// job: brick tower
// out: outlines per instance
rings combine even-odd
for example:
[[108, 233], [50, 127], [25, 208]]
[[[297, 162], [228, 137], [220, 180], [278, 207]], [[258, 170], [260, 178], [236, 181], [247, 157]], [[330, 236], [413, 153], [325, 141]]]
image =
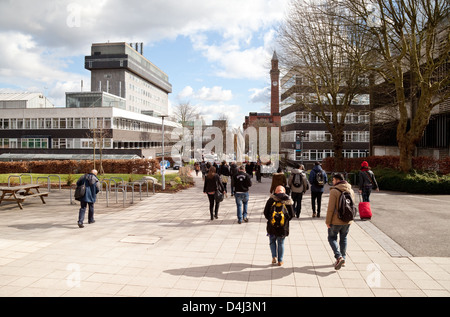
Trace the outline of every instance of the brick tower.
[[271, 82], [271, 116], [278, 115], [278, 117], [280, 112], [279, 107], [279, 79], [280, 71], [278, 67], [278, 58], [276, 53], [275, 50], [271, 61], [271, 63], [272, 67], [270, 72]]

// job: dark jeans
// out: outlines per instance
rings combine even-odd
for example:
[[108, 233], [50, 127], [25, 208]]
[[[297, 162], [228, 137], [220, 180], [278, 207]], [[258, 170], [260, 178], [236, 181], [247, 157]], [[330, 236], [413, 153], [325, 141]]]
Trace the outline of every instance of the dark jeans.
[[372, 188], [370, 187], [364, 187], [362, 190], [361, 197], [362, 195], [363, 202], [370, 202], [369, 197], [371, 193]]
[[297, 218], [300, 216], [301, 210], [301, 205], [303, 194], [304, 193], [300, 193], [292, 192], [291, 196], [294, 203], [293, 207], [295, 212], [295, 214]]
[[80, 206], [78, 223], [81, 224], [83, 224], [85, 216], [85, 214], [87, 206], [89, 206], [88, 217], [88, 222], [90, 223], [94, 221], [94, 203], [89, 203], [82, 201], [80, 201]]
[[[210, 215], [212, 220], [213, 218], [213, 216], [218, 216], [218, 212], [220, 203], [216, 202], [215, 199], [215, 195], [213, 194], [208, 194], [207, 193], [210, 204]], [[214, 205], [215, 203], [215, 207], [214, 209]]]
[[316, 199], [317, 201], [317, 213], [318, 217], [320, 214], [321, 206], [322, 192], [311, 192], [311, 196], [312, 208], [314, 214], [316, 211]]
[[[342, 256], [345, 261], [346, 256], [347, 242], [347, 236], [349, 231], [350, 225], [348, 224], [346, 225], [331, 225], [331, 226], [328, 230], [328, 240], [331, 247], [333, 251], [335, 258], [337, 259]], [[339, 243], [337, 242], [338, 236], [339, 233]]]

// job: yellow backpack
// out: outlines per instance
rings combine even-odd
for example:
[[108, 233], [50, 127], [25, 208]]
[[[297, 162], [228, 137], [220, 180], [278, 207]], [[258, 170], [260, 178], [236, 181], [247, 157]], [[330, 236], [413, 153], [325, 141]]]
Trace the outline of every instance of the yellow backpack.
[[284, 226], [285, 224], [285, 212], [287, 212], [287, 210], [285, 204], [281, 202], [275, 202], [272, 204], [271, 211], [272, 216], [271, 214], [270, 224], [275, 228], [280, 228]]

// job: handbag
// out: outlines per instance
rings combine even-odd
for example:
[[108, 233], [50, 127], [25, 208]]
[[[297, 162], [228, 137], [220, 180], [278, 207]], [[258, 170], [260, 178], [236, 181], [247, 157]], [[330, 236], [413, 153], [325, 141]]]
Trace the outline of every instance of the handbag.
[[217, 182], [216, 180], [216, 186], [217, 188], [214, 194], [214, 196], [216, 203], [218, 203], [222, 202], [224, 198], [224, 194], [219, 190], [220, 186]]

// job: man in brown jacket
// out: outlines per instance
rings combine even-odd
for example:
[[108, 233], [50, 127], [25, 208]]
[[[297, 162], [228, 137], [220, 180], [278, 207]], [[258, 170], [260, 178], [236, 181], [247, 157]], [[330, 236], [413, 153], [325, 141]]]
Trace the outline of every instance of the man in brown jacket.
[[[345, 262], [347, 243], [347, 236], [349, 231], [350, 225], [353, 221], [348, 222], [344, 222], [338, 218], [337, 212], [339, 200], [342, 191], [349, 191], [354, 202], [355, 200], [354, 193], [350, 184], [344, 180], [343, 174], [338, 173], [333, 175], [332, 181], [333, 185], [330, 189], [329, 201], [326, 218], [326, 223], [328, 230], [328, 240], [333, 251], [336, 259], [334, 266], [336, 270], [339, 270]], [[337, 239], [338, 233], [340, 237], [338, 245]]]

